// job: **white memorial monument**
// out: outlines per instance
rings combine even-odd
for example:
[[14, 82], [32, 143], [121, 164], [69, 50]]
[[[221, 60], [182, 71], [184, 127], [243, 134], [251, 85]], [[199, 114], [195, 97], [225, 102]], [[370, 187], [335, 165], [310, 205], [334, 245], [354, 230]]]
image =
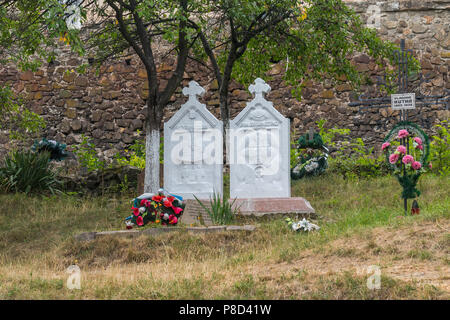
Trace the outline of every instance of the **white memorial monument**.
[[222, 122], [218, 120], [207, 110], [206, 105], [199, 102], [197, 96], [202, 96], [206, 91], [196, 82], [192, 81], [182, 91], [184, 95], [190, 98], [170, 120], [164, 124], [164, 187], [167, 191], [182, 196], [187, 199], [194, 199], [194, 195], [200, 199], [209, 199], [214, 192], [222, 195], [223, 191], [222, 173], [223, 163], [223, 153]]
[[315, 214], [314, 210], [306, 199], [299, 197], [290, 198], [290, 121], [279, 113], [273, 106], [273, 104], [265, 99], [264, 94], [270, 92], [271, 87], [258, 77], [253, 85], [249, 85], [249, 90], [255, 97], [230, 124], [230, 152], [229, 156], [230, 168], [230, 201], [241, 215], [265, 216], [264, 215], [293, 213], [298, 214]]
[[239, 114], [235, 119], [230, 122], [230, 149], [229, 159], [230, 165], [230, 198], [290, 198], [290, 121], [278, 112], [273, 106], [272, 102], [266, 100], [264, 94], [269, 94], [271, 87], [259, 78], [249, 87], [249, 91], [254, 94], [254, 98]]

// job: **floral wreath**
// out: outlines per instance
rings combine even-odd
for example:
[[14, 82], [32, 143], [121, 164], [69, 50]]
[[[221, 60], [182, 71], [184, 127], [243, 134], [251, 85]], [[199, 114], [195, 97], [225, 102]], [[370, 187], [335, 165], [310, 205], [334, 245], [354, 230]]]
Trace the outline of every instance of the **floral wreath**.
[[431, 163], [428, 162], [429, 150], [429, 137], [416, 124], [404, 121], [397, 124], [389, 133], [383, 143], [381, 149], [386, 154], [386, 160], [396, 176], [403, 189], [402, 196], [403, 199], [411, 199], [420, 196], [420, 191], [416, 189], [416, 185], [421, 174], [427, 171], [424, 169], [427, 167], [431, 168]]
[[291, 171], [291, 179], [300, 179], [305, 176], [312, 175], [316, 175], [320, 174], [325, 171], [328, 166], [328, 154], [329, 150], [325, 146], [321, 137], [319, 133], [314, 133], [313, 139], [309, 139], [309, 132], [299, 137], [297, 144], [298, 144], [297, 150], [299, 154], [298, 158], [299, 162]]
[[36, 140], [31, 148], [34, 152], [40, 153], [46, 151], [50, 153], [50, 160], [60, 161], [64, 160], [67, 156], [68, 154], [66, 150], [66, 144], [62, 144], [54, 140], [48, 140], [45, 138], [41, 139], [43, 140], [38, 141]]
[[135, 225], [142, 227], [149, 223], [152, 223], [164, 225], [175, 225], [178, 223], [179, 219], [183, 212], [185, 205], [182, 197], [170, 194], [163, 189], [160, 189], [157, 194], [150, 193], [146, 193], [138, 197], [133, 200], [132, 211], [133, 214], [125, 219], [127, 229], [131, 229]]

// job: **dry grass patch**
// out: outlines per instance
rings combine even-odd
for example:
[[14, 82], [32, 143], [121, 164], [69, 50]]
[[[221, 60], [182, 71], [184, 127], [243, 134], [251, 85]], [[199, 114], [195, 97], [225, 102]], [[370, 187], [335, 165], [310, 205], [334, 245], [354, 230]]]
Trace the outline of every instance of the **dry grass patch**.
[[[299, 299], [303, 298], [338, 299], [446, 299], [449, 292], [449, 243], [450, 199], [447, 191], [450, 187], [449, 179], [440, 177], [426, 176], [421, 181], [423, 193], [420, 199], [421, 211], [419, 216], [397, 218], [403, 214], [397, 183], [389, 177], [363, 181], [346, 181], [333, 175], [298, 181], [293, 186], [293, 195], [306, 197], [318, 212], [321, 231], [308, 234], [290, 232], [284, 220], [252, 221], [259, 225], [255, 232], [241, 232], [193, 235], [184, 232], [163, 234], [155, 237], [123, 238], [103, 237], [90, 242], [77, 242], [72, 239], [79, 232], [123, 229], [123, 219], [129, 211], [131, 197], [108, 198], [42, 197], [29, 197], [25, 202], [23, 195], [0, 195], [0, 299], [256, 299]], [[368, 291], [366, 284], [368, 265], [380, 265], [382, 273], [382, 290]], [[81, 268], [82, 290], [66, 289], [67, 267], [75, 263]]]
[[371, 265], [379, 265], [383, 275], [393, 279], [405, 281], [413, 281], [421, 285], [428, 285], [436, 287], [450, 294], [450, 267], [448, 263], [448, 245], [449, 233], [442, 233], [450, 227], [450, 219], [441, 219], [438, 224], [431, 222], [417, 223], [394, 228], [390, 227], [381, 227], [364, 231], [369, 234], [359, 234], [330, 242], [323, 251], [310, 249], [297, 252], [297, 259], [292, 259], [282, 264], [277, 260], [270, 265], [262, 265], [254, 266], [253, 274], [259, 274], [268, 270], [272, 274], [284, 274], [293, 269], [294, 275], [299, 265], [309, 276], [316, 275], [322, 276], [347, 272], [361, 276], [367, 275], [367, 267]]

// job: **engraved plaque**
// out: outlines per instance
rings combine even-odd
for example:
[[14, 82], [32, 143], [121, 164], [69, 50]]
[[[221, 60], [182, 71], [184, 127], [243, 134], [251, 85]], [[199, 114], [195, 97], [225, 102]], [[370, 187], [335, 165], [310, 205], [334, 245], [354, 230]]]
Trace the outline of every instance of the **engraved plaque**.
[[[211, 219], [209, 215], [203, 207], [195, 200], [190, 199], [186, 201], [185, 209], [181, 219], [181, 222], [188, 225], [195, 224], [199, 224], [208, 226], [213, 224]], [[210, 205], [209, 201], [202, 201], [203, 204], [208, 208]]]

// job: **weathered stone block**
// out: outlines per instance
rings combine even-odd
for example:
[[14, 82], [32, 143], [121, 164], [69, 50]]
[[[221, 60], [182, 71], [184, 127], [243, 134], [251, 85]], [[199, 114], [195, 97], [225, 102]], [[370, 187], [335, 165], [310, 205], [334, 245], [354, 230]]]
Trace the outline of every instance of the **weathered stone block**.
[[63, 80], [68, 83], [69, 83], [73, 82], [76, 76], [76, 73], [72, 72], [65, 72], [63, 75]]
[[422, 24], [414, 24], [411, 29], [414, 33], [419, 34], [425, 33], [428, 29], [428, 27], [426, 25]]
[[[73, 95], [72, 94], [70, 91], [66, 90], [61, 90], [59, 94], [60, 97], [64, 99], [69, 98]], [[55, 86], [54, 88], [56, 89]]]
[[325, 99], [330, 99], [334, 98], [334, 92], [331, 90], [326, 90], [321, 93], [321, 97]]
[[82, 129], [81, 121], [77, 119], [76, 119], [71, 122], [71, 127], [74, 131], [78, 131]]
[[71, 119], [75, 119], [77, 117], [77, 113], [76, 109], [72, 108], [67, 108], [65, 113], [66, 117], [67, 117]]
[[95, 238], [105, 237], [105, 236], [124, 237], [135, 237], [140, 235], [141, 234], [140, 230], [121, 230], [117, 231], [108, 231], [98, 232], [95, 234]]
[[88, 78], [86, 77], [80, 76], [75, 79], [75, 85], [82, 87], [87, 87], [88, 83]]
[[74, 108], [78, 106], [79, 104], [80, 103], [76, 100], [72, 99], [68, 99], [66, 102], [67, 107], [70, 108]]
[[75, 236], [75, 239], [79, 241], [90, 241], [95, 239], [96, 237], [97, 232], [84, 232], [86, 233], [82, 233]]
[[250, 232], [255, 230], [256, 228], [255, 226], [251, 225], [246, 225], [242, 226], [228, 226], [226, 227], [226, 231], [250, 231]]
[[186, 228], [189, 233], [198, 234], [206, 233], [210, 233], [221, 232], [226, 231], [226, 226], [211, 226], [207, 227], [188, 227]]
[[27, 71], [25, 72], [20, 74], [19, 79], [25, 81], [29, 81], [33, 79], [33, 72], [29, 71]]
[[100, 129], [96, 129], [92, 132], [92, 136], [95, 138], [99, 139], [103, 137], [103, 131]]
[[352, 89], [351, 85], [346, 83], [345, 84], [341, 84], [336, 86], [336, 90], [339, 92], [351, 91]]

